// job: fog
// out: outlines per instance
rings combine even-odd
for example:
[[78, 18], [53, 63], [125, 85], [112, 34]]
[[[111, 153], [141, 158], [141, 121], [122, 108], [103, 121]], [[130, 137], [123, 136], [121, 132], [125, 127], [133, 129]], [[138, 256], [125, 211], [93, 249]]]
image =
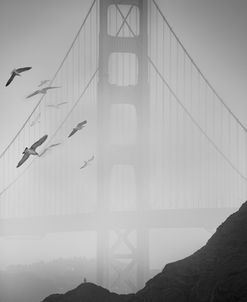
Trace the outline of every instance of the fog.
[[[95, 259], [96, 255], [96, 234], [93, 232], [78, 232], [74, 233], [54, 234], [45, 236], [35, 237], [17, 237], [1, 238], [1, 257], [0, 261], [1, 269], [5, 269], [11, 265], [29, 265], [33, 263], [43, 261], [48, 262], [60, 258], [86, 257], [89, 259]], [[214, 230], [186, 229], [170, 229], [166, 230], [150, 230], [150, 268], [160, 270], [164, 267], [166, 263], [172, 262], [189, 255], [194, 251], [203, 246], [212, 234]]]
[[[236, 13], [246, 9], [245, 3], [239, 1], [234, 10], [228, 1], [209, 2], [201, 1], [158, 1], [159, 5], [168, 15], [189, 51], [219, 90], [221, 95], [227, 96], [226, 104], [234, 111], [229, 111], [195, 66], [152, 3], [149, 7], [147, 26], [148, 40], [147, 48], [148, 88], [148, 119], [143, 124], [138, 107], [130, 103], [122, 104], [115, 101], [111, 90], [106, 101], [111, 105], [102, 112], [97, 111], [103, 99], [101, 93], [102, 70], [98, 71], [99, 53], [102, 47], [99, 43], [98, 3], [93, 6], [90, 16], [74, 41], [73, 46], [53, 79], [52, 85], [59, 87], [46, 94], [43, 99], [35, 97], [27, 101], [25, 97], [36, 89], [41, 80], [52, 78], [82, 21], [91, 5], [91, 1], [73, 1], [68, 5], [65, 1], [49, 4], [45, 1], [47, 24], [40, 17], [35, 20], [35, 11], [41, 8], [39, 2], [25, 0], [22, 4], [32, 15], [33, 26], [27, 15], [20, 21], [19, 38], [12, 27], [8, 30], [1, 29], [5, 43], [3, 54], [4, 70], [0, 75], [2, 83], [13, 65], [5, 62], [13, 60], [15, 65], [32, 64], [33, 70], [19, 78], [9, 88], [0, 90], [0, 95], [4, 100], [0, 105], [1, 153], [32, 111], [34, 112], [17, 137], [0, 159], [0, 229], [0, 268], [7, 289], [13, 281], [8, 274], [18, 274], [29, 270], [38, 279], [44, 266], [55, 270], [53, 264], [60, 258], [59, 273], [53, 276], [53, 281], [63, 276], [65, 285], [57, 284], [41, 293], [51, 294], [55, 290], [62, 292], [86, 279], [97, 283], [98, 231], [109, 228], [109, 246], [118, 246], [118, 253], [126, 254], [137, 247], [139, 226], [147, 228], [148, 256], [148, 272], [145, 281], [163, 268], [166, 264], [188, 256], [204, 245], [224, 219], [243, 203], [246, 198], [246, 145], [243, 112], [247, 109], [244, 101], [246, 76], [240, 67], [245, 57], [240, 50], [247, 47], [247, 41], [240, 43], [234, 35], [237, 28], [231, 28], [229, 37], [222, 28], [226, 21], [222, 14], [221, 9], [233, 20], [247, 21]], [[107, 72], [102, 74], [111, 86], [131, 89], [138, 83], [140, 66], [138, 59], [139, 53], [113, 53], [108, 57]], [[52, 144], [60, 144], [38, 157], [29, 158], [21, 168], [15, 168], [25, 147], [29, 147], [44, 134], [48, 134], [48, 141], [37, 150], [40, 154]], [[114, 6], [108, 11], [111, 17], [107, 23], [109, 36], [116, 34], [121, 17]], [[0, 18], [4, 10], [9, 16], [17, 14], [17, 1], [3, 1]], [[137, 35], [140, 30], [138, 23], [138, 10], [134, 9], [128, 20]], [[22, 38], [29, 47], [21, 45], [17, 58], [10, 37], [20, 42]], [[145, 134], [147, 144], [139, 144], [140, 154], [128, 152]], [[69, 139], [68, 136], [76, 125], [86, 119], [88, 124]], [[99, 206], [107, 195], [107, 211], [98, 213]], [[222, 49], [218, 43], [214, 54], [210, 38], [222, 40]], [[128, 27], [125, 23], [119, 33], [121, 37], [129, 35]], [[147, 193], [148, 204], [142, 207], [139, 198]], [[206, 26], [208, 15], [219, 32]], [[59, 109], [49, 107], [60, 102], [67, 102]], [[223, 56], [219, 56], [227, 43], [231, 45]], [[104, 196], [99, 196], [99, 184], [104, 186]], [[85, 261], [77, 271], [74, 262], [79, 261]], [[79, 168], [93, 156], [93, 160], [84, 168]], [[123, 267], [126, 262], [119, 260], [117, 266]], [[105, 150], [105, 145], [113, 146], [115, 153], [109, 148]], [[137, 258], [142, 258], [142, 251], [138, 250]], [[116, 291], [127, 292], [131, 289], [123, 288]], [[40, 269], [35, 270], [37, 263], [41, 263]], [[122, 8], [125, 16], [129, 8]], [[56, 13], [57, 4], [62, 8]], [[107, 141], [101, 140], [102, 132]], [[4, 26], [9, 23], [3, 18]], [[239, 24], [240, 33], [244, 26]], [[19, 223], [27, 220], [27, 225]], [[143, 159], [144, 151], [147, 157]]]

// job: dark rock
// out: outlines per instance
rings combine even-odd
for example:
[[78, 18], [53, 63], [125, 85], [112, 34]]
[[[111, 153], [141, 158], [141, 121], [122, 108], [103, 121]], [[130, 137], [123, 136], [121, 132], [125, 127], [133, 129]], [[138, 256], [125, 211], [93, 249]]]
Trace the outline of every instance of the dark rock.
[[145, 287], [135, 294], [125, 295], [119, 295], [112, 293], [105, 289], [89, 283], [82, 284], [77, 288], [63, 295], [53, 295], [44, 300], [44, 302], [81, 302], [85, 301], [90, 302], [166, 302], [247, 302], [247, 202], [241, 206], [238, 212], [233, 214], [221, 225], [217, 229], [216, 233], [210, 238], [205, 246], [190, 256], [182, 260], [166, 265], [163, 271], [147, 282]]
[[76, 288], [64, 294], [58, 294], [52, 295], [46, 298], [43, 302], [70, 302], [74, 301], [81, 302], [85, 301], [90, 302], [98, 302], [96, 301], [105, 302], [129, 302], [133, 301], [133, 299], [134, 295], [120, 295], [113, 293], [111, 293], [107, 290], [99, 286], [95, 285], [92, 283], [84, 283], [82, 284]]

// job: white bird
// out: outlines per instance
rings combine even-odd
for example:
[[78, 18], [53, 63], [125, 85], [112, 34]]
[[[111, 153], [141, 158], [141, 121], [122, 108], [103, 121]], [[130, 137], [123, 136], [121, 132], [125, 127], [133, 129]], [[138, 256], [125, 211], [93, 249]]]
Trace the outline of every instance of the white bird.
[[11, 75], [5, 86], [7, 87], [13, 80], [15, 77], [16, 76], [21, 76], [20, 72], [21, 73], [25, 71], [29, 70], [33, 67], [22, 67], [24, 68], [20, 68], [14, 69], [11, 73]]
[[79, 130], [83, 129], [86, 124], [87, 124], [87, 120], [83, 120], [85, 121], [78, 123], [76, 127], [74, 128], [73, 129], [71, 133], [70, 133], [68, 137], [71, 137], [73, 135]]
[[49, 80], [42, 80], [38, 86], [39, 87], [40, 87], [49, 82], [51, 81]]
[[42, 137], [30, 147], [31, 148], [26, 147], [22, 154], [23, 154], [23, 156], [22, 158], [17, 165], [17, 168], [21, 166], [29, 157], [31, 155], [35, 155], [39, 156], [40, 155], [36, 152], [36, 148], [38, 147], [45, 142], [48, 136], [49, 135], [45, 135]]
[[30, 124], [31, 128], [32, 127], [37, 123], [41, 123], [40, 122], [41, 111], [37, 116]]
[[84, 160], [84, 164], [79, 168], [82, 169], [88, 166], [89, 163], [94, 160], [94, 154], [92, 157], [85, 161]]
[[56, 143], [52, 144], [45, 148], [39, 155], [40, 157], [44, 155], [46, 152], [55, 147], [61, 144], [62, 143]]
[[38, 94], [46, 94], [48, 90], [57, 88], [61, 88], [59, 87], [56, 86], [52, 87], [45, 87], [41, 89], [37, 90], [31, 94], [26, 97], [27, 98], [29, 98]]
[[60, 109], [61, 106], [68, 103], [69, 102], [60, 102], [62, 103], [54, 104], [48, 104], [47, 107], [58, 109]]

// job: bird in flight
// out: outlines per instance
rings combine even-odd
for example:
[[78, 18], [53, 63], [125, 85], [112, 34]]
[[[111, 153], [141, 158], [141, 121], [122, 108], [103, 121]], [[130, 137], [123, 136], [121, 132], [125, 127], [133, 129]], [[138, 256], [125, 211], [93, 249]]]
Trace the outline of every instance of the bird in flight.
[[66, 104], [69, 102], [60, 102], [62, 103], [54, 104], [49, 104], [46, 106], [52, 108], [56, 109], [60, 109], [61, 106]]
[[49, 82], [51, 81], [49, 80], [42, 80], [38, 86], [39, 87], [40, 87]]
[[82, 166], [79, 168], [82, 169], [88, 166], [89, 163], [94, 160], [94, 154], [92, 157], [85, 161], [84, 162]]
[[46, 152], [57, 146], [61, 144], [61, 142], [57, 143], [55, 143], [50, 145], [43, 150], [39, 155], [39, 157], [43, 156]]
[[14, 69], [11, 73], [11, 75], [7, 82], [5, 86], [7, 87], [12, 82], [16, 75], [17, 76], [21, 76], [21, 73], [25, 71], [29, 70], [33, 67], [22, 67], [24, 68], [20, 68]]
[[73, 135], [79, 130], [83, 129], [87, 123], [87, 120], [83, 120], [85, 121], [78, 123], [76, 127], [74, 128], [73, 129], [71, 133], [70, 133], [68, 137], [71, 137]]
[[40, 122], [41, 111], [37, 116], [30, 124], [30, 125], [32, 128], [35, 124]]
[[41, 89], [37, 90], [31, 94], [26, 97], [27, 98], [29, 98], [38, 94], [46, 94], [48, 90], [57, 88], [61, 88], [59, 87], [56, 86], [52, 87], [45, 87]]
[[17, 165], [17, 168], [21, 166], [29, 157], [31, 155], [36, 155], [40, 156], [39, 155], [36, 151], [37, 146], [38, 147], [45, 142], [48, 136], [49, 135], [45, 135], [42, 137], [30, 147], [31, 148], [26, 147], [22, 154], [23, 154], [23, 156], [22, 158]]

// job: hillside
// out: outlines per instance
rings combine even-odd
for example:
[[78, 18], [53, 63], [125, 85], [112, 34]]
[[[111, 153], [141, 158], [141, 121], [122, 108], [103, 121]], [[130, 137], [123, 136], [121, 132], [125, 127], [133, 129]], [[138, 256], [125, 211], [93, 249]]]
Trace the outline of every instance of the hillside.
[[220, 225], [214, 235], [210, 238], [205, 246], [190, 256], [182, 260], [166, 265], [163, 271], [147, 282], [144, 288], [135, 294], [125, 295], [117, 295], [91, 283], [82, 284], [76, 288], [62, 295], [53, 295], [46, 298], [44, 302], [112, 302], [199, 302], [247, 302], [247, 202], [245, 202], [238, 211], [227, 218], [225, 222]]

